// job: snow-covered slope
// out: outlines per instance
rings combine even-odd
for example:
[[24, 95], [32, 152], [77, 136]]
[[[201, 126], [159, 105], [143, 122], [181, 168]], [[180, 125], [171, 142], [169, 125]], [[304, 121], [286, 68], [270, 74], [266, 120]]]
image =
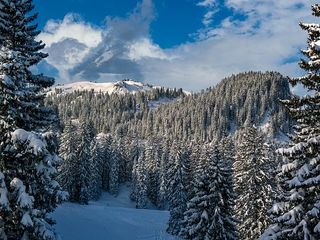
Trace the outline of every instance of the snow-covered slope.
[[82, 205], [70, 203], [66, 203], [60, 206], [53, 215], [54, 218], [57, 222], [56, 228], [62, 239], [63, 240], [86, 240], [90, 239], [99, 240], [170, 240], [178, 239], [169, 235], [165, 232], [167, 222], [169, 218], [169, 212], [165, 211], [144, 209], [135, 209], [135, 203], [129, 200], [129, 188], [125, 186], [121, 186], [119, 197], [116, 198], [105, 192], [98, 202], [92, 202], [88, 205]]
[[152, 87], [148, 85], [138, 82], [131, 80], [123, 80], [121, 81], [115, 82], [101, 83], [97, 83], [86, 81], [72, 83], [68, 84], [60, 85], [53, 87], [49, 94], [57, 92], [62, 93], [70, 93], [76, 90], [84, 91], [85, 90], [91, 91], [92, 90], [95, 92], [102, 92], [111, 94], [114, 93], [122, 94], [127, 93], [134, 93], [140, 91], [147, 91], [151, 89], [152, 89]]

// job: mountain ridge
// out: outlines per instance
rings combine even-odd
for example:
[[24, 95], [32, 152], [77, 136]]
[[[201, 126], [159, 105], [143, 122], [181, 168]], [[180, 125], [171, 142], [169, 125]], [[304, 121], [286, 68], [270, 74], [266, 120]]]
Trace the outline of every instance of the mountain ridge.
[[107, 91], [120, 94], [100, 94], [95, 97], [95, 93], [89, 90], [77, 91], [73, 88], [62, 87], [65, 94], [53, 94], [46, 99], [50, 104], [57, 105], [62, 119], [66, 121], [70, 117], [76, 119], [84, 117], [92, 120], [98, 132], [104, 132], [113, 134], [120, 129], [126, 132], [130, 129], [138, 134], [141, 139], [145, 138], [149, 135], [157, 134], [171, 138], [186, 139], [190, 140], [194, 138], [203, 141], [208, 141], [228, 135], [232, 135], [242, 128], [252, 125], [259, 126], [270, 136], [285, 135], [290, 131], [290, 121], [284, 108], [279, 104], [279, 99], [288, 99], [292, 95], [286, 78], [277, 72], [246, 72], [230, 76], [222, 80], [218, 85], [198, 93], [187, 94], [181, 89], [172, 89], [161, 87], [154, 87], [131, 81], [122, 81], [114, 83], [107, 83]]
[[104, 82], [100, 83], [88, 81], [82, 81], [64, 84], [53, 86], [47, 94], [59, 93], [57, 94], [66, 93], [71, 93], [75, 91], [93, 91], [97, 93], [100, 92], [111, 94], [117, 93], [115, 94], [135, 93], [141, 91], [148, 91], [156, 87], [129, 79], [125, 79], [120, 81], [114, 82]]

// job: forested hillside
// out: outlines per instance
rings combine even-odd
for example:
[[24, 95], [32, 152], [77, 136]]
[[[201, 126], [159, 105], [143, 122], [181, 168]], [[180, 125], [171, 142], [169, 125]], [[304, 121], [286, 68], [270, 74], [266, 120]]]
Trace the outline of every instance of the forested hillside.
[[113, 136], [118, 128], [144, 139], [151, 135], [165, 136], [174, 139], [186, 140], [197, 139], [203, 141], [209, 141], [235, 132], [243, 127], [252, 125], [261, 126], [271, 136], [275, 137], [288, 132], [290, 123], [289, 118], [279, 103], [279, 99], [287, 99], [291, 96], [287, 79], [277, 72], [249, 72], [231, 76], [223, 80], [216, 86], [195, 94], [187, 95], [181, 90], [160, 88], [151, 89], [146, 92], [119, 94], [97, 93], [93, 91], [76, 91], [64, 94], [50, 94], [47, 98], [47, 103], [57, 106], [62, 124], [72, 119], [82, 121], [92, 121], [97, 132], [111, 133]]
[[[90, 200], [99, 198], [102, 191], [107, 191], [116, 196], [122, 183], [129, 182], [131, 186], [130, 198], [135, 201], [137, 208], [146, 208], [149, 202], [161, 209], [169, 209], [171, 214], [167, 231], [171, 234], [193, 239], [197, 236], [188, 234], [200, 219], [191, 219], [205, 209], [199, 209], [200, 200], [218, 203], [215, 207], [220, 207], [219, 202], [228, 198], [228, 206], [224, 206], [226, 222], [233, 237], [238, 235], [233, 211], [236, 200], [233, 193], [233, 183], [242, 185], [242, 178], [233, 177], [241, 173], [247, 176], [248, 181], [258, 181], [271, 187], [270, 191], [263, 199], [265, 207], [257, 213], [248, 210], [250, 214], [262, 214], [260, 225], [265, 227], [268, 222], [267, 211], [277, 190], [271, 179], [275, 178], [274, 172], [282, 160], [273, 152], [280, 143], [276, 139], [288, 133], [290, 129], [290, 119], [279, 103], [279, 99], [287, 99], [291, 97], [287, 79], [277, 72], [249, 72], [231, 76], [223, 80], [217, 86], [195, 94], [187, 94], [181, 89], [152, 88], [148, 91], [120, 94], [109, 94], [104, 92], [90, 91], [59, 92], [47, 95], [47, 104], [55, 105], [60, 115], [61, 124], [60, 153], [64, 160], [59, 170], [59, 182], [70, 195], [70, 201], [85, 204]], [[212, 199], [205, 199], [215, 193], [208, 189], [202, 189], [207, 183], [222, 191]], [[239, 166], [236, 160], [237, 156], [242, 159], [254, 159], [243, 166]], [[243, 193], [252, 192], [246, 199], [254, 198], [258, 193], [249, 189], [241, 188]], [[251, 153], [256, 151], [262, 159], [260, 163]], [[254, 166], [262, 171], [252, 173], [248, 170]], [[241, 147], [240, 141], [252, 143]], [[199, 239], [203, 239], [204, 235], [199, 234]], [[236, 168], [235, 174], [230, 170]], [[240, 206], [243, 202], [236, 201]], [[185, 217], [190, 222], [184, 222]], [[262, 233], [263, 227], [257, 233]]]

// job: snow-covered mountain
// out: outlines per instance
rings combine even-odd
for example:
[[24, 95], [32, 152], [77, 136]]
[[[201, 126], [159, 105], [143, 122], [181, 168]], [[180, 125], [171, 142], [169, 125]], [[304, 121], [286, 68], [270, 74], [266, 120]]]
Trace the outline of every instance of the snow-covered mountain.
[[123, 81], [114, 82], [98, 83], [86, 81], [76, 82], [67, 84], [59, 85], [56, 86], [51, 89], [48, 94], [57, 93], [70, 93], [77, 90], [82, 91], [88, 90], [89, 91], [93, 90], [95, 92], [102, 92], [111, 94], [114, 93], [120, 94], [131, 93], [135, 93], [141, 91], [147, 91], [155, 88], [150, 85], [135, 81], [131, 80], [121, 80]]

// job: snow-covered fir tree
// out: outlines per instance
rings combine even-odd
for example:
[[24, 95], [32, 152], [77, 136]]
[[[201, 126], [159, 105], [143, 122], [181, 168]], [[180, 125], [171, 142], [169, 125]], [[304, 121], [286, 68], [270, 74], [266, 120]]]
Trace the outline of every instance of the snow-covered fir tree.
[[213, 239], [217, 240], [238, 239], [238, 236], [235, 219], [233, 217], [233, 207], [235, 195], [233, 191], [232, 172], [230, 164], [223, 158], [218, 149], [218, 148], [208, 144], [204, 148], [197, 166], [196, 173], [193, 183], [193, 197], [188, 201], [186, 210], [184, 213], [184, 218], [183, 227], [180, 232], [180, 235], [185, 239], [204, 239], [208, 240]]
[[30, 68], [48, 56], [40, 51], [44, 48], [44, 44], [34, 39], [39, 33], [37, 25], [32, 22], [37, 19], [37, 14], [32, 13], [34, 6], [32, 0], [0, 0], [0, 7], [0, 134], [0, 214], [1, 218], [0, 225], [0, 233], [1, 239], [58, 239], [53, 228], [53, 222], [47, 214], [54, 210], [58, 202], [66, 196], [61, 190], [59, 185], [54, 179], [57, 173], [56, 168], [60, 158], [56, 154], [57, 149], [53, 133], [49, 131], [57, 117], [51, 109], [44, 106], [44, 100], [45, 96], [44, 89], [53, 85], [54, 79], [46, 77], [41, 74], [36, 75], [31, 72]]
[[133, 161], [133, 165], [131, 177], [131, 189], [130, 196], [129, 196], [132, 201], [136, 201], [138, 194], [138, 176], [138, 160], [140, 156], [139, 155], [137, 159], [136, 157]]
[[159, 173], [158, 164], [159, 162], [157, 158], [156, 147], [156, 143], [153, 142], [156, 141], [152, 138], [150, 138], [150, 140], [146, 142], [145, 151], [145, 159], [146, 165], [148, 172], [148, 197], [153, 204], [157, 205], [157, 198], [160, 184], [159, 183]]
[[[61, 150], [65, 158], [62, 163], [60, 170], [59, 179], [62, 184], [69, 192], [69, 196], [70, 201], [77, 202], [84, 204], [87, 204], [90, 199], [92, 199], [90, 188], [92, 180], [93, 165], [92, 164], [92, 149], [94, 145], [94, 131], [92, 123], [83, 121], [78, 128], [66, 126], [65, 131], [63, 134], [65, 136], [62, 140], [61, 145]], [[74, 134], [74, 130], [79, 131]], [[73, 146], [76, 144], [78, 146]]]
[[168, 223], [167, 232], [174, 235], [178, 235], [181, 229], [184, 216], [184, 212], [187, 206], [187, 202], [190, 197], [190, 184], [191, 180], [190, 169], [190, 159], [188, 154], [175, 142], [174, 143], [170, 153], [172, 158], [171, 160], [173, 164], [169, 171], [168, 194], [170, 214], [170, 218]]
[[146, 164], [146, 160], [144, 151], [141, 151], [137, 162], [136, 173], [137, 174], [136, 179], [137, 177], [136, 193], [137, 193], [135, 201], [136, 201], [136, 207], [139, 208], [146, 208], [147, 204], [147, 182], [148, 176]]
[[119, 181], [120, 163], [120, 158], [118, 152], [114, 149], [117, 149], [117, 145], [116, 147], [114, 144], [112, 144], [113, 148], [111, 155], [110, 162], [109, 185], [109, 189], [110, 193], [116, 196], [118, 195], [119, 189]]
[[169, 154], [165, 149], [163, 152], [161, 157], [159, 179], [159, 188], [157, 196], [158, 202], [158, 206], [160, 209], [164, 209], [166, 207], [167, 199], [167, 184], [166, 184], [168, 169], [168, 164]]
[[235, 179], [235, 189], [237, 193], [237, 197], [235, 209], [237, 218], [240, 222], [238, 226], [241, 238], [251, 240], [257, 239], [270, 223], [270, 219], [267, 213], [272, 204], [273, 191], [272, 178], [270, 174], [270, 166], [274, 164], [266, 153], [265, 138], [264, 134], [260, 130], [255, 127], [250, 127], [245, 129], [241, 138], [241, 142], [238, 146], [233, 168]]
[[99, 144], [100, 151], [102, 155], [102, 157], [101, 155], [102, 161], [101, 172], [102, 190], [105, 191], [109, 190], [110, 170], [111, 163], [112, 149], [112, 137], [109, 135], [107, 135], [102, 133], [100, 134], [99, 135], [97, 141]]
[[77, 169], [78, 163], [78, 158], [77, 154], [79, 141], [77, 133], [77, 129], [75, 125], [70, 122], [68, 122], [65, 126], [62, 134], [60, 140], [60, 147], [59, 151], [62, 158], [62, 162], [58, 169], [58, 180], [62, 188], [68, 192], [71, 200], [76, 198], [74, 195], [76, 191], [75, 188], [77, 180], [75, 172], [75, 169]]
[[92, 150], [95, 144], [95, 132], [92, 121], [87, 122], [85, 121], [81, 123], [80, 128], [79, 146], [78, 151], [78, 156], [79, 160], [78, 164], [79, 172], [79, 177], [77, 187], [78, 185], [79, 202], [82, 203], [87, 204], [90, 199], [92, 199], [90, 187], [91, 187], [91, 182], [93, 181], [92, 177], [94, 169], [93, 161]]
[[227, 165], [228, 163], [231, 167], [234, 161], [236, 152], [235, 145], [234, 141], [231, 136], [225, 136], [220, 140], [215, 142], [215, 144], [218, 148], [223, 158], [226, 161]]
[[128, 134], [128, 135], [126, 138], [125, 144], [126, 154], [126, 159], [125, 157], [126, 163], [126, 181], [131, 182], [132, 172], [134, 161], [136, 159], [139, 157], [138, 138], [134, 136]]
[[100, 196], [102, 192], [102, 180], [104, 168], [104, 161], [107, 159], [104, 159], [104, 153], [105, 149], [101, 144], [101, 138], [104, 138], [103, 134], [98, 134], [95, 138], [95, 139], [92, 143], [91, 154], [91, 158], [89, 159], [90, 169], [89, 168], [90, 174], [90, 183], [89, 190], [90, 194], [90, 199], [97, 200]]
[[[308, 73], [304, 76], [299, 78], [290, 79], [291, 85], [301, 84], [309, 91], [309, 95], [302, 97], [294, 97], [288, 100], [283, 100], [282, 102], [296, 121], [293, 134], [291, 137], [292, 142], [290, 147], [278, 150], [286, 159], [286, 163], [282, 166], [282, 170], [279, 174], [284, 192], [280, 195], [278, 201], [271, 210], [274, 224], [269, 227], [262, 236], [261, 239], [296, 239], [313, 240], [320, 239], [320, 113], [320, 76], [319, 72], [320, 68], [319, 62], [320, 56], [320, 24], [316, 23], [309, 24], [301, 23], [300, 27], [308, 32], [308, 48], [302, 51], [306, 58], [301, 60], [300, 67]], [[316, 4], [312, 6], [312, 12], [314, 16], [320, 17], [320, 6]]]

